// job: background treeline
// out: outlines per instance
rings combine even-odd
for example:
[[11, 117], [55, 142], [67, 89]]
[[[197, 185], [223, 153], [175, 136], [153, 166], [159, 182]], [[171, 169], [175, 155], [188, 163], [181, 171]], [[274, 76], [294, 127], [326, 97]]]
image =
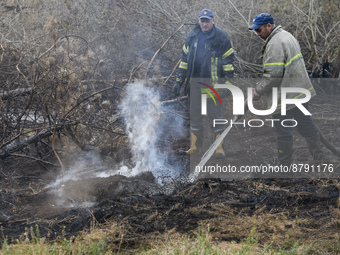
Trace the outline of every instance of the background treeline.
[[248, 27], [257, 13], [268, 12], [273, 15], [277, 25], [281, 25], [299, 39], [309, 73], [314, 77], [339, 78], [340, 60], [340, 2], [336, 0], [228, 0], [224, 1], [214, 0], [204, 3], [194, 0], [99, 0], [94, 2], [87, 0], [3, 0], [0, 5], [0, 159], [23, 157], [36, 160], [46, 164], [50, 157], [58, 159], [60, 167], [72, 143], [83, 149], [96, 148], [104, 154], [115, 157], [126, 140], [116, 105], [124, 94], [124, 88], [128, 82], [136, 78], [149, 80], [150, 84], [166, 94], [171, 92], [173, 76], [179, 62], [182, 46], [186, 37], [197, 21], [197, 15], [202, 8], [210, 8], [215, 13], [217, 26], [227, 31], [232, 41], [237, 54], [235, 65], [237, 75], [241, 77], [255, 77], [261, 70], [260, 50], [263, 43]]

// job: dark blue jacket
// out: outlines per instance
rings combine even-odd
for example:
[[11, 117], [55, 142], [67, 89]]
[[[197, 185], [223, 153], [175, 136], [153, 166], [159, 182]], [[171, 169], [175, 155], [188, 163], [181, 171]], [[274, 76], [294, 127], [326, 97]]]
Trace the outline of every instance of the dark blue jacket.
[[[211, 78], [211, 85], [218, 84], [220, 78], [232, 78], [234, 69], [233, 67], [234, 53], [230, 40], [226, 32], [214, 26], [210, 36], [205, 41], [205, 51], [202, 63], [201, 64], [201, 71], [200, 78]], [[187, 89], [191, 78], [193, 74], [194, 66], [194, 62], [196, 54], [198, 38], [201, 32], [201, 28], [198, 26], [190, 32], [182, 49], [182, 57], [178, 71], [176, 81], [182, 83], [183, 85], [184, 81]], [[189, 91], [186, 89], [186, 93]]]

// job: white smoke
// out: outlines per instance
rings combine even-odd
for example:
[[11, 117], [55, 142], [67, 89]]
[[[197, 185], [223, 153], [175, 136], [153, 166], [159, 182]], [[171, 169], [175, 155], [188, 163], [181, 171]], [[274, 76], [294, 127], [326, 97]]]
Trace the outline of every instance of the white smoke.
[[[60, 206], [74, 207], [75, 206], [91, 206], [93, 201], [84, 201], [80, 204], [75, 202], [70, 203], [71, 199], [67, 192], [71, 191], [68, 185], [68, 191], [64, 190], [66, 184], [70, 181], [79, 181], [91, 178], [107, 178], [119, 174], [127, 177], [131, 177], [144, 172], [151, 172], [159, 184], [167, 184], [164, 186], [169, 192], [173, 187], [173, 182], [181, 176], [182, 168], [175, 164], [170, 164], [167, 153], [161, 151], [161, 148], [170, 147], [166, 142], [170, 133], [177, 136], [182, 134], [183, 126], [183, 122], [182, 118], [175, 114], [173, 110], [162, 106], [159, 94], [155, 89], [144, 86], [142, 82], [130, 83], [126, 88], [126, 94], [119, 106], [131, 147], [132, 157], [131, 162], [123, 162], [119, 165], [110, 169], [104, 166], [101, 156], [95, 151], [91, 151], [83, 152], [77, 156], [73, 164], [68, 167], [55, 181], [48, 186], [52, 193], [57, 195], [55, 203]], [[162, 146], [160, 146], [160, 140], [162, 140]]]
[[169, 127], [163, 123], [171, 118], [175, 118], [170, 122], [176, 125], [174, 132], [181, 132], [183, 127], [181, 118], [169, 114], [169, 113], [161, 104], [159, 93], [154, 89], [143, 85], [143, 82], [136, 82], [128, 85], [126, 89], [126, 95], [120, 105], [121, 115], [123, 116], [133, 155], [133, 161], [135, 165], [130, 171], [131, 176], [142, 172], [149, 171], [154, 175], [157, 180], [162, 181], [169, 179], [173, 179], [178, 177], [180, 173], [179, 166], [169, 165], [168, 155], [160, 151], [158, 144], [160, 139], [166, 140], [166, 136], [169, 132]]
[[75, 161], [65, 170], [59, 178], [58, 178], [51, 184], [47, 187], [53, 188], [60, 187], [64, 183], [71, 180], [75, 181], [80, 180], [86, 178], [95, 177], [96, 173], [99, 173], [106, 170], [104, 166], [102, 166], [102, 160], [100, 156], [97, 152], [93, 151], [85, 151], [76, 156]]

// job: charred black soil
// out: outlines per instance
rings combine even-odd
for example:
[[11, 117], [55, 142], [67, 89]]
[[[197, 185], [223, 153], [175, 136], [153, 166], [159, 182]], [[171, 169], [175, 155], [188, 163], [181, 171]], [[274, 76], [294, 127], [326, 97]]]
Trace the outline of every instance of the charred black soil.
[[[1, 187], [0, 214], [1, 240], [7, 239], [9, 243], [21, 238], [31, 228], [39, 227], [41, 235], [51, 239], [75, 236], [95, 223], [100, 227], [105, 227], [106, 223], [114, 222], [126, 231], [123, 239], [112, 236], [111, 241], [121, 243], [121, 249], [128, 249], [148, 242], [154, 237], [168, 231], [174, 231], [189, 235], [201, 225], [209, 225], [211, 234], [218, 240], [239, 242], [248, 237], [253, 226], [261, 236], [260, 243], [282, 244], [299, 240], [303, 243], [321, 242], [330, 244], [333, 248], [338, 245], [339, 223], [339, 182], [337, 178], [289, 178], [251, 178], [234, 180], [202, 179], [189, 183], [175, 180], [171, 183], [161, 184], [148, 172], [130, 178], [120, 175], [113, 175], [105, 178], [91, 177], [82, 180], [65, 182], [60, 186], [50, 186], [56, 176], [37, 163], [17, 162], [16, 171], [12, 172], [12, 163], [3, 161], [1, 171]], [[232, 129], [225, 141], [226, 158], [220, 162], [237, 166], [269, 163], [276, 161], [276, 147], [274, 130], [267, 126], [262, 129], [250, 128]], [[310, 104], [314, 119], [325, 136], [339, 149], [340, 118], [338, 109], [335, 112], [334, 105], [339, 109], [339, 100], [335, 97], [332, 102], [322, 98], [313, 100]], [[181, 165], [185, 169], [190, 167], [189, 157], [176, 152], [189, 147], [188, 136], [184, 138], [172, 138], [172, 153], [169, 157], [169, 161]], [[294, 138], [294, 162], [312, 162], [305, 141], [297, 133]], [[325, 148], [323, 149], [335, 171], [339, 171], [340, 160]], [[183, 176], [189, 174], [183, 169]], [[210, 146], [206, 143], [205, 150]]]

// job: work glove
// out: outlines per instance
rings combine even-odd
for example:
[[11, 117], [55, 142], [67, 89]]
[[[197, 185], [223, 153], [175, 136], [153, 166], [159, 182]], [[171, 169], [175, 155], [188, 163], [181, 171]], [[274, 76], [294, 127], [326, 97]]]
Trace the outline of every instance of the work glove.
[[176, 82], [173, 87], [173, 92], [177, 98], [180, 94], [181, 84], [182, 83]]

